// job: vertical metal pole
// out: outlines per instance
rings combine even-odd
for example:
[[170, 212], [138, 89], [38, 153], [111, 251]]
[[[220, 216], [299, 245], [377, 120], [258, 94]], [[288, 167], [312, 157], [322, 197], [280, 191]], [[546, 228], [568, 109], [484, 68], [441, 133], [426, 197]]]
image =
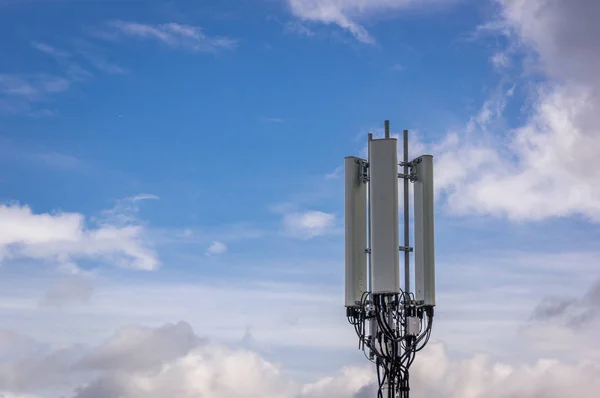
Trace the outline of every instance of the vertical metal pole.
[[[405, 292], [410, 293], [410, 254], [408, 250], [409, 246], [409, 179], [404, 177], [404, 245], [405, 249], [404, 253], [405, 265]], [[404, 175], [408, 176], [409, 171], [408, 162], [408, 130], [404, 130], [403, 137], [403, 153]]]
[[367, 266], [367, 289], [369, 292], [372, 291], [371, 258], [371, 203], [370, 172], [370, 150], [371, 142], [373, 138], [373, 134], [369, 132], [368, 137], [367, 170], [368, 171], [367, 175], [369, 178], [367, 182], [367, 251], [368, 249], [367, 258], [368, 259]]
[[[367, 285], [367, 289], [370, 293], [372, 290], [372, 277], [371, 272], [372, 268], [371, 259], [371, 207], [370, 169], [371, 171], [370, 164], [371, 164], [370, 153], [371, 142], [373, 138], [373, 133], [368, 133], [368, 151], [367, 155], [368, 175], [369, 178], [367, 182], [367, 224], [368, 228], [367, 239], [368, 251], [367, 273], [368, 281]], [[371, 337], [369, 343], [370, 352], [368, 356], [373, 357], [373, 352], [371, 344], [374, 344], [375, 337], [377, 332], [375, 319], [371, 318], [369, 325], [369, 332]]]
[[[384, 124], [385, 138], [388, 139], [390, 138], [390, 121], [385, 119]], [[391, 310], [388, 314], [388, 320], [387, 320], [389, 325], [392, 330], [394, 329], [394, 325], [393, 314]]]

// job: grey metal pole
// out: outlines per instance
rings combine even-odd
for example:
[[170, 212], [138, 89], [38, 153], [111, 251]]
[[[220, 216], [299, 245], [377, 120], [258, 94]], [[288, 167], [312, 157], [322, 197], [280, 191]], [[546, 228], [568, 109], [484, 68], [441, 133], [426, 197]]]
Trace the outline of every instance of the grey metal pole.
[[370, 163], [371, 161], [370, 156], [370, 152], [371, 142], [373, 138], [373, 134], [369, 132], [368, 137], [368, 149], [367, 156], [368, 174], [369, 178], [367, 182], [367, 251], [368, 249], [367, 258], [367, 290], [370, 292], [372, 289], [372, 280], [371, 247], [371, 198]]
[[[368, 253], [367, 260], [368, 258], [367, 267], [367, 281], [368, 291], [372, 293], [372, 283], [371, 240], [371, 198], [370, 163], [371, 165], [370, 152], [371, 142], [373, 139], [373, 133], [368, 133], [368, 151], [367, 155], [368, 173], [369, 178], [367, 184], [367, 222], [368, 230], [367, 237]], [[376, 327], [377, 329], [375, 318], [371, 318], [369, 325], [370, 340], [368, 346], [370, 350], [369, 355], [371, 359], [374, 357], [373, 350], [371, 344], [375, 341], [375, 337], [377, 333]]]
[[385, 138], [390, 138], [390, 124], [389, 120], [385, 120], [384, 124], [385, 128], [384, 127], [385, 133]]
[[[410, 252], [408, 251], [409, 245], [409, 179], [404, 177], [404, 245], [405, 249], [404, 253], [405, 265], [405, 292], [410, 293]], [[408, 130], [404, 130], [403, 139], [403, 153], [404, 175], [408, 176], [409, 171], [408, 162]]]

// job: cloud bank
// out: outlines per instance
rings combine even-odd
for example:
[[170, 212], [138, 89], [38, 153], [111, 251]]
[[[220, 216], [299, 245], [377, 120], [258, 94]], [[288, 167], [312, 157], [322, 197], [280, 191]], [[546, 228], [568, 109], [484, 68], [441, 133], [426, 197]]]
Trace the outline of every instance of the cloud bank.
[[[199, 338], [188, 323], [181, 322], [152, 328], [134, 325], [119, 330], [103, 344], [91, 348], [79, 355], [73, 355], [73, 351], [63, 349], [6, 363], [0, 366], [0, 387], [8, 397], [21, 394], [39, 394], [46, 390], [61, 387], [67, 396], [78, 398], [120, 397], [125, 398], [161, 398], [166, 396], [220, 398], [254, 397], [269, 398], [358, 398], [371, 396], [374, 391], [374, 373], [370, 366], [347, 367], [332, 375], [310, 382], [300, 382], [289, 377], [280, 366], [249, 350], [230, 348]], [[434, 397], [465, 398], [555, 398], [567, 396], [586, 398], [595, 397], [600, 386], [600, 364], [583, 360], [573, 365], [550, 359], [543, 359], [527, 364], [516, 365], [503, 363], [485, 355], [477, 355], [463, 360], [452, 360], [441, 343], [431, 343], [414, 362], [411, 375], [412, 396], [416, 398]]]

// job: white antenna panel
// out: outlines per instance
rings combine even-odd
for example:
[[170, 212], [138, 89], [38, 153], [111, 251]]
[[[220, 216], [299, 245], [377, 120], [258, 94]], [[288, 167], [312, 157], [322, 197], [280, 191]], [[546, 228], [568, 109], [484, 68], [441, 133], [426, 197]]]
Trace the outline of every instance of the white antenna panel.
[[415, 240], [414, 244], [415, 262], [415, 296], [417, 303], [427, 306], [435, 306], [435, 263], [434, 240], [434, 197], [433, 174], [433, 155], [424, 155], [415, 160], [415, 165], [413, 169], [416, 179], [414, 183], [414, 222]]
[[362, 166], [363, 161], [355, 157], [346, 157], [344, 165], [345, 175], [345, 307], [357, 306], [357, 302], [360, 302], [363, 294], [367, 289], [367, 273], [366, 256], [367, 234], [367, 184], [361, 180]]
[[371, 290], [373, 294], [384, 293], [399, 293], [399, 243], [398, 220], [398, 169], [397, 140], [393, 138], [381, 139], [371, 140], [369, 146], [370, 216], [371, 250]]

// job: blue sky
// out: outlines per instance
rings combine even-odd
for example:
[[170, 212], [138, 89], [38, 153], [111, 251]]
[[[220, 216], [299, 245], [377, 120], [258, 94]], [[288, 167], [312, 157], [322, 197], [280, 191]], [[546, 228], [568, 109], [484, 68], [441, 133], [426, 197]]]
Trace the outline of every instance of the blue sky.
[[[599, 12], [593, 2], [579, 1], [571, 8], [564, 1], [374, 0], [259, 0], [207, 2], [159, 1], [0, 1], [0, 291], [0, 360], [19, 371], [20, 383], [0, 372], [0, 391], [11, 397], [94, 396], [95, 369], [120, 394], [133, 398], [140, 392], [116, 379], [145, 369], [142, 358], [128, 369], [114, 367], [119, 358], [163, 346], [159, 362], [187, 375], [189, 362], [211, 357], [213, 349], [255, 368], [243, 351], [280, 365], [293, 383], [307, 383], [335, 373], [340, 398], [355, 396], [372, 375], [343, 316], [343, 157], [364, 154], [368, 132], [381, 135], [384, 120], [390, 119], [393, 134], [410, 129], [412, 158], [426, 152], [436, 157], [436, 247], [439, 303], [437, 329], [419, 370], [430, 362], [477, 361], [481, 352], [515, 370], [548, 356], [563, 365], [578, 360], [599, 361], [600, 355], [590, 344], [599, 325], [593, 283], [597, 277], [600, 208], [599, 139], [595, 106], [600, 104], [594, 66], [600, 59], [600, 48], [589, 39], [598, 28], [585, 17]], [[54, 382], [32, 382], [31, 364], [51, 357], [71, 367], [50, 366]], [[456, 393], [448, 380], [458, 376], [446, 368], [436, 381], [416, 378], [437, 393]], [[271, 398], [281, 385], [270, 381], [245, 388]], [[485, 375], [469, 374], [476, 396], [496, 397], [485, 391]], [[325, 382], [304, 390], [302, 397], [334, 396]], [[568, 324], [582, 313], [589, 317], [588, 329], [576, 332]], [[268, 368], [258, 375], [248, 370], [247, 378], [281, 379]], [[571, 352], [563, 347], [566, 337], [579, 341]], [[554, 316], [540, 316], [542, 305], [551, 305]], [[208, 338], [212, 343], [198, 347], [193, 335]], [[520, 384], [499, 371], [497, 377], [512, 385]], [[158, 383], [147, 397], [166, 392]], [[1, 349], [12, 345], [25, 347], [21, 353]], [[70, 346], [67, 358], [51, 354]], [[139, 334], [144, 342], [121, 343]], [[83, 392], [73, 393], [73, 385], [86, 386]], [[548, 384], [541, 372], [538, 385]]]

